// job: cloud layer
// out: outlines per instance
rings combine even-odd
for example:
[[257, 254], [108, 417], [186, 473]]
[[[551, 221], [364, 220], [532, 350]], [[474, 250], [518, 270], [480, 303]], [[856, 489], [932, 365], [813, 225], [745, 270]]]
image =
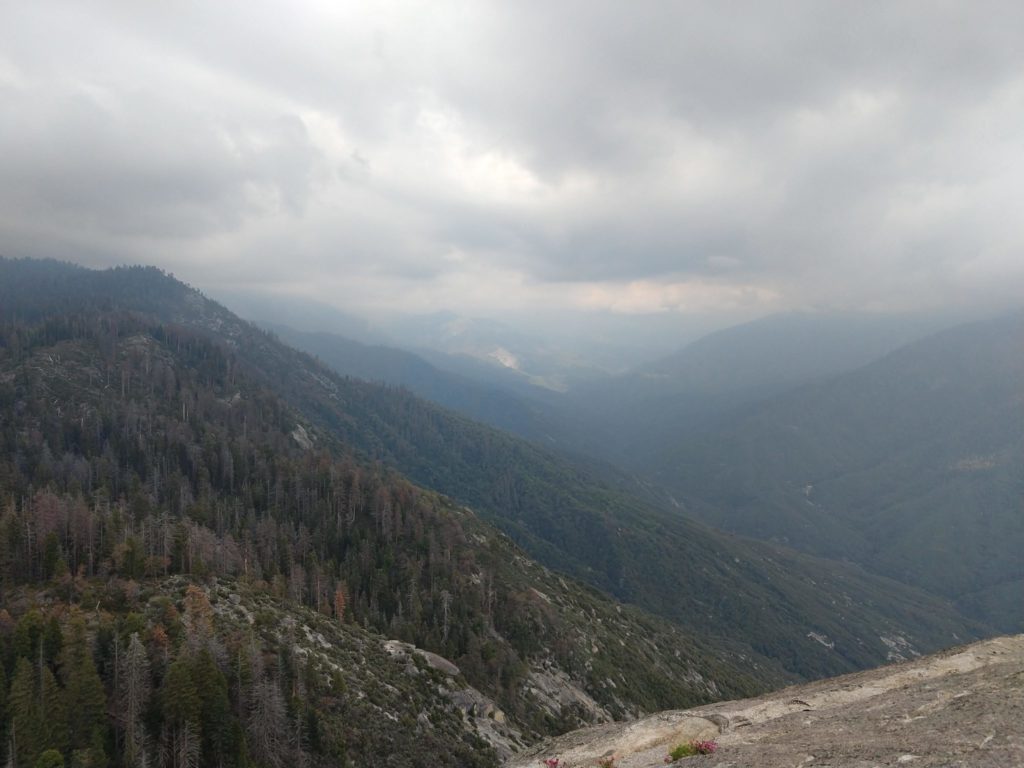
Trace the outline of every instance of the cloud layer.
[[94, 264], [154, 262], [209, 290], [228, 285], [308, 296], [354, 310], [457, 311], [468, 313], [661, 312], [755, 314], [795, 307], [900, 309], [1009, 300], [1024, 291], [1023, 227], [1017, 209], [1024, 193], [1024, 47], [1018, 45], [1024, 10], [1018, 3], [771, 3], [577, 2], [191, 3], [60, 3], [43, 0], [0, 8], [0, 253], [52, 256]]

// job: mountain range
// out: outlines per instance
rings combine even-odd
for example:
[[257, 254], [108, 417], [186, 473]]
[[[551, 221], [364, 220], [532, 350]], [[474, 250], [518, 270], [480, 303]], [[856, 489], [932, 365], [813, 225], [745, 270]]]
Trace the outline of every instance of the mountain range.
[[14, 317], [48, 312], [39, 292], [64, 313], [78, 301], [132, 312], [191, 329], [225, 348], [265, 387], [274, 391], [301, 417], [311, 440], [357, 452], [363, 459], [393, 467], [415, 483], [469, 506], [541, 561], [612, 594], [712, 636], [736, 641], [778, 662], [790, 674], [811, 676], [842, 672], [886, 659], [891, 649], [884, 638], [905, 637], [916, 646], [930, 648], [983, 631], [936, 600], [893, 581], [880, 580], [854, 566], [822, 562], [784, 548], [720, 534], [671, 511], [620, 490], [626, 479], [611, 483], [603, 476], [615, 471], [576, 464], [533, 444], [461, 417], [397, 389], [343, 377], [242, 320], [187, 286], [151, 268], [93, 272], [56, 264], [6, 262], [13, 277], [2, 282], [13, 290], [2, 298]]
[[[543, 736], [584, 724], [760, 692], [778, 684], [856, 670], [978, 638], [1020, 622], [1019, 519], [1019, 316], [927, 334], [929, 320], [895, 335], [880, 326], [848, 334], [826, 328], [844, 349], [823, 359], [807, 341], [770, 371], [763, 363], [765, 342], [747, 328], [729, 343], [763, 355], [715, 368], [705, 347], [629, 375], [630, 383], [654, 381], [661, 399], [633, 398], [628, 387], [558, 393], [526, 383], [519, 391], [388, 348], [280, 327], [261, 329], [153, 267], [92, 271], [61, 262], [0, 259], [0, 488], [5, 499], [0, 575], [5, 590], [21, 596], [12, 623], [39, 611], [64, 624], [106, 578], [119, 586], [90, 622], [130, 643], [129, 625], [147, 637], [169, 628], [152, 601], [172, 578], [178, 614], [191, 584], [219, 611], [207, 635], [223, 667], [245, 632], [227, 621], [232, 602], [263, 632], [247, 641], [273, 663], [256, 674], [281, 690], [298, 685], [297, 652], [311, 667], [310, 704], [289, 703], [277, 723], [297, 729], [291, 753], [337, 764], [383, 748], [369, 710], [356, 714], [340, 689], [311, 682], [338, 662], [312, 655], [317, 622], [334, 621], [351, 650], [350, 695], [392, 712], [373, 692], [392, 685], [360, 666], [383, 653], [428, 674], [413, 687], [437, 702], [437, 717], [415, 725], [436, 761], [484, 765]], [[685, 405], [666, 410], [665, 427], [649, 444], [624, 434], [618, 449], [593, 450], [633, 402], [644, 405], [721, 396], [692, 420]], [[251, 682], [226, 676], [235, 729], [244, 732]], [[165, 658], [195, 659], [186, 622]], [[400, 764], [417, 764], [415, 740], [392, 744]], [[166, 709], [145, 726], [153, 740], [166, 727], [176, 722]], [[750, 387], [727, 384], [746, 365]], [[6, 672], [13, 676], [18, 657], [12, 638]], [[116, 680], [107, 674], [102, 683], [116, 696]]]
[[[465, 397], [455, 386], [433, 395], [420, 371], [401, 378], [379, 368], [370, 377], [403, 385], [425, 397], [493, 424], [499, 420], [474, 404], [496, 397], [503, 405], [500, 426], [580, 460], [585, 454], [609, 484], [717, 528], [852, 564], [955, 601], [962, 612], [1006, 632], [1023, 629], [1024, 563], [1018, 556], [1022, 544], [1020, 438], [1022, 430], [1020, 350], [1024, 345], [1019, 313], [982, 321], [958, 322], [950, 315], [914, 317], [784, 315], [718, 332], [632, 372], [582, 385], [555, 400], [516, 396], [476, 381], [477, 391]], [[315, 347], [308, 338], [291, 338], [346, 373], [358, 355], [332, 355], [332, 337], [324, 335]]]
[[1024, 394], [1024, 316], [1015, 314], [951, 328], [905, 346], [853, 372], [801, 387], [732, 413], [703, 434], [680, 440], [651, 465], [651, 476], [683, 502], [690, 514], [725, 529], [777, 541], [817, 554], [859, 562], [872, 570], [956, 600], [962, 611], [1010, 632], [1024, 627], [1024, 517], [1022, 513], [1024, 412], [1021, 407]]

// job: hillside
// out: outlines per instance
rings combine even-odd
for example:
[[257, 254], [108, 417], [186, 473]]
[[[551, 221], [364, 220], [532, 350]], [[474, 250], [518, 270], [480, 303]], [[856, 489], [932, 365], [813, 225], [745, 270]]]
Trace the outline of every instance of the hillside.
[[535, 397], [518, 396], [496, 384], [492, 384], [436, 367], [419, 355], [392, 347], [363, 344], [333, 333], [302, 332], [285, 326], [273, 325], [267, 328], [291, 346], [313, 355], [341, 375], [408, 389], [411, 393], [475, 420], [535, 441], [550, 442], [559, 440], [569, 427], [557, 424], [556, 409], [541, 399], [541, 389], [533, 387]]
[[7, 706], [0, 718], [5, 735], [3, 752], [10, 765], [32, 767], [48, 749], [69, 755], [71, 765], [196, 765], [259, 766], [381, 764], [379, 757], [387, 754], [387, 765], [409, 767], [436, 764], [482, 768], [496, 765], [500, 755], [523, 742], [514, 726], [498, 722], [493, 703], [425, 654], [400, 653], [380, 635], [272, 594], [262, 582], [215, 578], [202, 585], [184, 576], [129, 578], [112, 571], [100, 578], [64, 575], [46, 586], [5, 588], [0, 635]]
[[591, 766], [610, 756], [616, 768], [657, 768], [670, 761], [668, 752], [693, 740], [715, 741], [714, 753], [677, 760], [679, 766], [719, 766], [733, 768], [787, 768], [804, 765], [856, 768], [905, 765], [944, 767], [999, 768], [1024, 764], [1024, 635], [994, 639], [910, 662], [778, 691], [755, 699], [721, 703], [685, 711], [665, 712], [633, 723], [594, 727], [551, 740], [508, 762], [508, 768], [524, 768], [540, 764], [542, 759], [557, 759], [560, 768]]
[[591, 424], [589, 432], [578, 429], [564, 434], [565, 440], [643, 475], [664, 453], [676, 450], [681, 439], [735, 409], [778, 394], [802, 384], [851, 371], [873, 361], [903, 345], [954, 321], [941, 316], [903, 316], [897, 315], [790, 313], [775, 315], [711, 333], [667, 356], [637, 367], [626, 373], [582, 384], [568, 393], [561, 406], [579, 422]]
[[176, 574], [195, 580], [229, 579], [283, 601], [436, 653], [458, 666], [459, 676], [498, 704], [510, 726], [526, 740], [581, 723], [633, 716], [670, 702], [712, 700], [734, 691], [755, 690], [784, 677], [775, 665], [709, 642], [545, 570], [468, 510], [351, 455], [338, 443], [316, 447], [316, 431], [276, 395], [254, 380], [235, 356], [190, 329], [153, 323], [122, 311], [80, 311], [0, 327], [0, 482], [6, 505], [1, 516], [0, 582], [8, 588], [89, 583], [96, 579], [142, 581]]
[[1008, 631], [1024, 628], [1024, 529], [1021, 504], [1024, 476], [1019, 458], [1024, 447], [1024, 356], [1024, 317], [1020, 314], [950, 329], [900, 349], [860, 370], [779, 396], [722, 421], [716, 429], [680, 442], [653, 473], [694, 515], [723, 528], [781, 542], [825, 556], [855, 560], [870, 569], [956, 600], [964, 611]]
[[853, 566], [815, 560], [775, 546], [767, 546], [720, 534], [626, 495], [606, 484], [601, 478], [538, 447], [457, 416], [403, 392], [342, 377], [238, 319], [218, 305], [156, 270], [131, 269], [91, 272], [53, 263], [0, 262], [12, 279], [0, 282], [10, 314], [29, 317], [83, 302], [133, 310], [189, 327], [231, 352], [232, 370], [275, 392], [301, 417], [311, 445], [346, 450], [395, 468], [420, 485], [453, 497], [502, 529], [540, 561], [666, 617], [720, 647], [746, 646], [751, 652], [777, 660], [791, 675], [820, 676], [878, 664], [891, 656], [894, 641], [923, 652], [987, 631], [965, 620], [944, 603], [895, 582], [870, 576]]

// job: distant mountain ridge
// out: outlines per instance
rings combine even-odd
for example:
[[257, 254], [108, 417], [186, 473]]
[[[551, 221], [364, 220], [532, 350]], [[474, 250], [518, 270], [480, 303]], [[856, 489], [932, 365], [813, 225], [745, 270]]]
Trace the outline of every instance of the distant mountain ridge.
[[1024, 314], [1018, 313], [991, 320], [961, 325], [907, 345], [862, 368], [821, 383], [810, 384], [746, 408], [707, 433], [680, 439], [653, 469], [653, 476], [682, 500], [693, 515], [721, 527], [787, 543], [815, 553], [858, 561], [868, 568], [957, 600], [965, 611], [1010, 631], [1024, 627], [1024, 464]]
[[577, 421], [588, 418], [597, 424], [585, 447], [599, 450], [603, 457], [641, 473], [682, 438], [735, 409], [781, 393], [798, 385], [851, 371], [937, 329], [956, 323], [952, 316], [821, 313], [792, 313], [775, 315], [711, 333], [671, 355], [637, 367], [624, 374], [582, 384], [569, 393], [565, 405]]
[[417, 395], [476, 420], [539, 442], [551, 441], [553, 428], [559, 435], [565, 430], [553, 426], [552, 422], [558, 420], [556, 409], [547, 404], [547, 396], [538, 388], [523, 382], [521, 387], [535, 397], [517, 395], [498, 384], [492, 384], [436, 366], [417, 354], [389, 346], [363, 344], [332, 333], [315, 333], [298, 331], [287, 326], [269, 325], [269, 329], [287, 343], [317, 357], [340, 374], [371, 382], [403, 387]]

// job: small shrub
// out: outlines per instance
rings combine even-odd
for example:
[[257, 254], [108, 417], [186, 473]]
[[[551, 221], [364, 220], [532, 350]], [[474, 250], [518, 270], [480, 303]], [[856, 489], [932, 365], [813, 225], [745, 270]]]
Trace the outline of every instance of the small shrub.
[[674, 762], [684, 758], [696, 755], [697, 753], [691, 742], [678, 745], [670, 751], [668, 755], [665, 759], [666, 763]]
[[711, 754], [715, 752], [718, 746], [716, 741], [712, 740], [692, 740], [686, 743], [678, 745], [672, 749], [665, 759], [665, 763], [671, 763], [687, 757], [698, 755]]
[[279, 617], [274, 611], [264, 608], [257, 611], [254, 621], [255, 627], [261, 629], [276, 626], [279, 622]]

